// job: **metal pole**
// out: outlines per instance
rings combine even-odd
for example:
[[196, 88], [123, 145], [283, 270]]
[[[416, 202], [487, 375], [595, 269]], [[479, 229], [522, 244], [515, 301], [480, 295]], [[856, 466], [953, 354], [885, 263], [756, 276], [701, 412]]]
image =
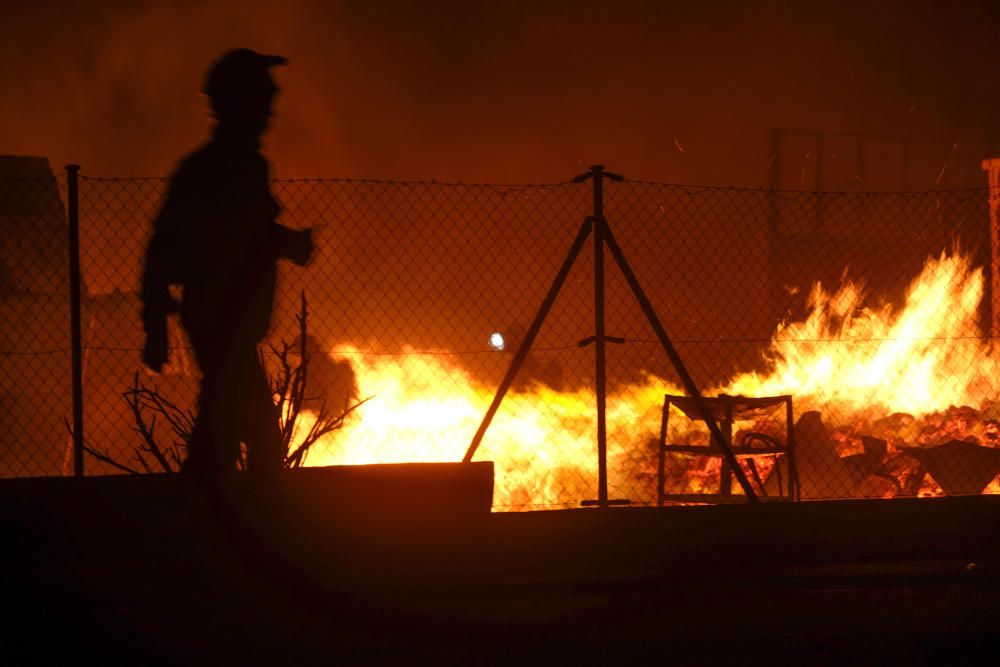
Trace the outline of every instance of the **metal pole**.
[[596, 165], [591, 167], [593, 178], [594, 263], [595, 367], [595, 387], [597, 410], [598, 483], [599, 487], [598, 503], [602, 507], [606, 507], [608, 503], [606, 411], [606, 374], [605, 323], [604, 232], [602, 174], [604, 166]]
[[592, 219], [588, 218], [583, 222], [567, 256], [508, 369], [463, 459], [467, 463], [471, 461], [500, 405], [529, 351], [564, 282], [583, 247], [594, 225]]
[[611, 505], [628, 504], [627, 500], [608, 500], [607, 460], [606, 397], [606, 343], [610, 341], [621, 343], [623, 339], [606, 335], [605, 320], [605, 289], [604, 266], [605, 232], [607, 225], [603, 212], [603, 179], [608, 178], [615, 181], [623, 181], [623, 176], [604, 171], [603, 165], [593, 165], [588, 172], [575, 178], [573, 182], [578, 183], [591, 178], [593, 183], [594, 269], [594, 301], [595, 335], [579, 342], [581, 346], [594, 342], [595, 346], [595, 395], [597, 406], [598, 491], [598, 499], [594, 500], [584, 500], [581, 504], [585, 506], [597, 506], [605, 508]]
[[990, 335], [995, 340], [1000, 338], [1000, 158], [983, 160], [980, 167], [987, 172], [989, 190], [988, 190], [991, 263], [991, 307], [990, 318], [991, 324]]
[[66, 165], [67, 181], [69, 256], [70, 310], [72, 373], [72, 410], [74, 475], [81, 478], [84, 474], [84, 429], [82, 387], [82, 340], [81, 307], [81, 282], [79, 236], [79, 205], [78, 188], [79, 164]]
[[783, 303], [784, 287], [785, 282], [782, 276], [780, 218], [779, 198], [777, 194], [781, 185], [781, 174], [782, 162], [781, 155], [782, 139], [785, 134], [784, 129], [773, 129], [771, 137], [771, 147], [772, 155], [769, 167], [770, 188], [768, 192], [768, 223], [767, 228], [769, 283], [769, 297], [770, 321], [780, 321], [784, 313]]

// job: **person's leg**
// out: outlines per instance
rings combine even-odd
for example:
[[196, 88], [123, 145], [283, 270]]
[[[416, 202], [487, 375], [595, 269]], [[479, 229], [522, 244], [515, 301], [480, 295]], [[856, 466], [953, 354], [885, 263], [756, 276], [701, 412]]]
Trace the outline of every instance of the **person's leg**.
[[201, 378], [197, 407], [197, 411], [189, 441], [187, 445], [187, 454], [181, 468], [182, 472], [188, 473], [207, 478], [217, 478], [222, 474], [217, 458], [214, 454], [215, 448], [213, 442], [213, 423], [217, 417], [213, 414], [217, 399], [213, 396], [216, 377], [206, 374]]
[[195, 353], [203, 374], [198, 402], [198, 410], [188, 447], [188, 454], [181, 470], [212, 479], [218, 479], [234, 470], [239, 454], [240, 433], [239, 418], [242, 412], [242, 402], [241, 397], [243, 381], [240, 366], [231, 351], [221, 353], [214, 347], [195, 343]]
[[244, 388], [245, 430], [245, 441], [247, 445], [247, 467], [249, 472], [262, 481], [272, 480], [283, 467], [287, 453], [280, 428], [278, 409], [274, 402], [269, 381], [255, 346], [251, 353], [244, 356], [245, 380]]

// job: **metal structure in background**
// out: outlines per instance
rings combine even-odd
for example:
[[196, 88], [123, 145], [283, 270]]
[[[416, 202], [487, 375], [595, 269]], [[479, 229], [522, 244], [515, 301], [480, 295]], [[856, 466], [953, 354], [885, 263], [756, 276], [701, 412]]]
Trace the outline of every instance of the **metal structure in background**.
[[573, 179], [573, 183], [592, 182], [593, 194], [593, 212], [584, 221], [558, 274], [509, 368], [464, 457], [463, 462], [471, 462], [495, 414], [518, 372], [590, 233], [594, 234], [594, 335], [580, 341], [580, 346], [595, 344], [595, 393], [597, 405], [598, 500], [583, 500], [581, 504], [603, 507], [619, 504], [629, 504], [628, 500], [608, 498], [606, 405], [607, 395], [607, 371], [605, 346], [607, 342], [624, 343], [623, 338], [605, 336], [605, 306], [604, 249], [607, 245], [666, 354], [709, 430], [711, 439], [722, 453], [749, 501], [757, 502], [756, 494], [738, 463], [729, 442], [720, 429], [712, 413], [671, 341], [615, 239], [604, 215], [603, 179], [622, 182], [623, 176], [604, 171], [603, 165], [595, 165], [586, 173]]
[[[691, 448], [711, 446], [719, 437], [689, 413], [671, 416], [667, 434], [660, 435], [664, 394], [795, 395], [796, 495], [804, 500], [1000, 492], [1000, 380], [991, 333], [992, 269], [989, 192], [986, 188], [913, 192], [800, 192], [688, 186], [614, 178], [595, 168], [573, 181], [543, 185], [505, 185], [329, 179], [273, 181], [284, 225], [315, 228], [316, 252], [310, 268], [282, 267], [271, 342], [279, 346], [297, 332], [295, 316], [303, 289], [310, 304], [311, 391], [336, 408], [350, 398], [372, 398], [347, 426], [310, 454], [312, 466], [382, 461], [490, 459], [497, 463], [495, 510], [611, 505], [618, 498], [653, 506], [661, 492], [681, 498], [716, 492], [729, 469], [721, 457], [672, 457], [659, 467], [660, 441]], [[179, 328], [171, 326], [171, 361], [160, 376], [142, 370], [138, 289], [145, 243], [168, 182], [161, 178], [95, 178], [71, 166], [57, 178], [44, 159], [0, 157], [0, 320], [8, 324], [0, 330], [0, 476], [93, 475], [116, 472], [96, 451], [136, 468], [136, 415], [125, 398], [138, 380], [183, 411], [193, 408], [198, 371]], [[781, 446], [758, 458], [756, 485], [773, 501]], [[736, 443], [756, 433], [785, 442], [784, 426], [758, 418], [731, 426]], [[906, 308], [930, 319], [921, 324], [893, 320]], [[261, 350], [273, 370], [279, 360], [265, 344]], [[160, 417], [157, 437], [174, 437]], [[745, 501], [745, 492], [734, 483], [732, 501]], [[855, 382], [878, 376], [877, 387]], [[668, 317], [669, 338], [657, 312]], [[492, 346], [493, 331], [505, 344]]]
[[981, 163], [982, 169], [986, 172], [990, 189], [989, 202], [990, 230], [989, 234], [990, 238], [991, 298], [990, 331], [993, 338], [1000, 338], [1000, 158], [986, 160]]
[[[908, 136], [904, 134], [861, 132], [833, 132], [793, 128], [775, 128], [771, 135], [771, 156], [768, 169], [769, 189], [772, 193], [769, 231], [773, 280], [771, 306], [774, 318], [784, 317], [782, 291], [817, 264], [817, 255], [828, 252], [827, 248], [838, 247], [851, 256], [854, 265], [864, 270], [880, 260], [869, 250], [879, 242], [876, 225], [870, 225], [863, 211], [859, 211], [856, 225], [845, 235], [843, 222], [838, 216], [835, 197], [813, 196], [809, 210], [796, 208], [794, 218], [783, 209], [783, 198], [776, 193], [795, 191], [822, 193], [890, 192], [905, 193], [931, 188], [935, 190], [965, 190], [982, 186], [982, 179], [976, 168], [986, 148], [973, 142], [942, 137]], [[872, 287], [878, 290], [893, 289], [888, 276], [874, 276]], [[835, 276], [825, 275], [825, 281], [833, 280]]]

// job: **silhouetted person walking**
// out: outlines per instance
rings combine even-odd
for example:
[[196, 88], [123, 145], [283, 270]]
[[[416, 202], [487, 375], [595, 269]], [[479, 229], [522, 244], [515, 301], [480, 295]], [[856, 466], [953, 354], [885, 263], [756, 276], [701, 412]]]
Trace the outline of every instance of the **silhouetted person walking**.
[[183, 159], [172, 176], [165, 201], [154, 222], [154, 230], [147, 252], [142, 288], [142, 316], [146, 334], [143, 362], [158, 372], [168, 357], [166, 317], [179, 306], [170, 296], [169, 285], [182, 286], [181, 318], [202, 374], [197, 416], [183, 470], [215, 481], [236, 467], [241, 442], [246, 444], [248, 472], [269, 480], [281, 469], [286, 454], [279, 428], [279, 417], [256, 346], [269, 330], [279, 258], [288, 258], [303, 266], [312, 253], [311, 230], [295, 231], [275, 223], [281, 209], [269, 189], [269, 165], [260, 150], [260, 138], [268, 126], [277, 89], [269, 69], [287, 63], [283, 57], [263, 55], [247, 49], [227, 51], [209, 70], [204, 88], [217, 122], [211, 140]]

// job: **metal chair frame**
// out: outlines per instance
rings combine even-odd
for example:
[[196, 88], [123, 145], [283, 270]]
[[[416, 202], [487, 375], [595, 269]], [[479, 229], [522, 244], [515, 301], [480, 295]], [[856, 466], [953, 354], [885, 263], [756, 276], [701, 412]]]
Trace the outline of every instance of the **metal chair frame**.
[[[799, 500], [799, 482], [795, 461], [793, 405], [791, 396], [755, 397], [720, 395], [703, 399], [716, 420], [729, 448], [738, 460], [744, 460], [761, 499], [793, 501]], [[706, 445], [670, 444], [667, 439], [671, 406], [675, 406], [691, 419], [703, 420], [690, 397], [665, 394], [658, 445], [657, 503], [662, 506], [667, 502], [706, 503], [722, 503], [745, 502], [746, 496], [732, 493], [733, 470], [722, 450], [711, 438]], [[698, 494], [665, 493], [665, 466], [667, 453], [691, 456], [717, 457], [721, 459], [719, 492]], [[786, 439], [784, 444], [765, 434], [752, 432], [744, 436], [739, 443], [733, 443], [732, 427], [735, 421], [770, 412], [782, 404], [785, 408]], [[779, 493], [775, 496], [768, 496], [754, 460], [758, 456], [784, 456], [788, 473], [787, 485], [779, 476]], [[781, 459], [772, 474], [781, 474]], [[749, 443], [754, 440], [763, 442], [765, 446], [754, 446]]]

